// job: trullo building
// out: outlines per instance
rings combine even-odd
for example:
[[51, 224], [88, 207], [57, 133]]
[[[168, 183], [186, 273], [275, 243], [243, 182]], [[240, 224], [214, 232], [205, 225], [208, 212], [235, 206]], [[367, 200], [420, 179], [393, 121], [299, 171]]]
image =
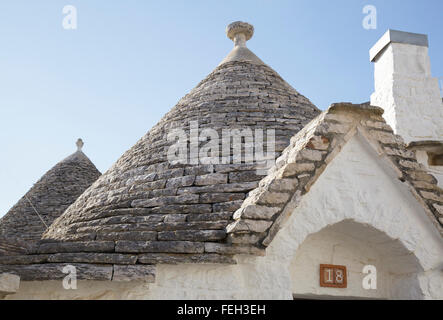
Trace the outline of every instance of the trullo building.
[[32, 243], [40, 240], [42, 235], [54, 221], [58, 217], [101, 175], [95, 166], [86, 155], [82, 152], [83, 141], [79, 138], [76, 143], [77, 147], [77, 151], [58, 163], [41, 177], [31, 188], [0, 220], [0, 253], [6, 254], [6, 252], [19, 252], [23, 250]]
[[[443, 193], [442, 189], [443, 123], [443, 106], [437, 81], [431, 77], [427, 36], [389, 30], [371, 50], [371, 59], [375, 66], [375, 91], [369, 104], [334, 103], [323, 113], [247, 48], [245, 43], [253, 36], [253, 26], [236, 21], [227, 27], [227, 36], [234, 41], [234, 48], [215, 70], [207, 76], [70, 206], [26, 253], [7, 254], [0, 257], [0, 277], [4, 287], [19, 283], [19, 288], [3, 290], [6, 299], [273, 299], [318, 298], [443, 299]], [[263, 169], [273, 148], [277, 158], [263, 176]], [[77, 280], [76, 289], [71, 288], [74, 276]]]

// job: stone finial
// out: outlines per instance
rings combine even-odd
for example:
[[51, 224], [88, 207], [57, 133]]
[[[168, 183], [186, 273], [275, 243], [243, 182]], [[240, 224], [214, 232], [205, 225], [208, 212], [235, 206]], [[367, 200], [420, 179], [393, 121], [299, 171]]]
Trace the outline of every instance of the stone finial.
[[226, 33], [229, 39], [231, 39], [234, 43], [234, 47], [231, 51], [222, 61], [219, 65], [221, 65], [225, 63], [237, 61], [238, 62], [247, 62], [260, 65], [265, 65], [252, 51], [248, 49], [245, 42], [252, 38], [254, 31], [254, 26], [245, 22], [237, 21], [230, 24], [226, 27]]
[[247, 41], [252, 38], [254, 31], [254, 27], [250, 24], [245, 22], [237, 21], [228, 25], [226, 29], [226, 33], [229, 39], [230, 39], [234, 42], [236, 46], [242, 45], [245, 46], [246, 41]]
[[77, 151], [82, 151], [82, 148], [84, 144], [83, 140], [80, 138], [79, 138], [76, 143], [76, 145], [78, 149]]

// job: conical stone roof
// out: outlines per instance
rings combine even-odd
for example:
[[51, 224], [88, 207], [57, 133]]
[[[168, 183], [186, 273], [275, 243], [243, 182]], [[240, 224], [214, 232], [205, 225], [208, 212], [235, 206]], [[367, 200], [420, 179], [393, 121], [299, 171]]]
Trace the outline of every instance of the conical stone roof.
[[[219, 163], [197, 163], [190, 156], [187, 163], [176, 163], [168, 160], [168, 153], [176, 141], [168, 140], [168, 135], [176, 129], [184, 130], [188, 137], [192, 134], [192, 127], [197, 121], [200, 135], [204, 129], [215, 129], [221, 138], [224, 130], [264, 129], [264, 141], [269, 130], [275, 130], [276, 157], [289, 145], [290, 139], [320, 112], [310, 101], [291, 87], [273, 70], [247, 49], [245, 43], [252, 36], [253, 28], [248, 24], [237, 22], [228, 26], [227, 34], [235, 43], [234, 49], [213, 72], [202, 81], [171, 110], [143, 137], [129, 150], [58, 218], [44, 235], [45, 239], [68, 241], [115, 241], [115, 252], [200, 253], [205, 249], [191, 244], [206, 242], [223, 242], [226, 238], [225, 228], [232, 220], [233, 213], [239, 208], [249, 192], [258, 186], [259, 182], [264, 176], [257, 173], [258, 163], [232, 163], [232, 154], [220, 155]], [[192, 149], [192, 142], [186, 141], [183, 146]], [[200, 147], [207, 142], [200, 141]], [[227, 158], [230, 163], [222, 163]], [[146, 242], [140, 247], [142, 241]]]
[[83, 143], [80, 139], [77, 142], [78, 150], [68, 157], [57, 164], [44, 175], [9, 211], [5, 216], [0, 219], [0, 238], [12, 241], [19, 241], [40, 240], [43, 233], [52, 223], [58, 217], [100, 176], [100, 173], [94, 165], [89, 159], [81, 150]]

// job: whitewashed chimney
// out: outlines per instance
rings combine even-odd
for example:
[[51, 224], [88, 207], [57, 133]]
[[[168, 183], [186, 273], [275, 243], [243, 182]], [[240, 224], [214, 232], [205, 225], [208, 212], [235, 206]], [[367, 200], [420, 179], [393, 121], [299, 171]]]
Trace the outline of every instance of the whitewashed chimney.
[[384, 116], [387, 122], [393, 129], [395, 133], [400, 135], [407, 143], [419, 141], [443, 141], [443, 106], [438, 79], [431, 76], [431, 67], [428, 52], [428, 35], [411, 33], [393, 30], [388, 30], [370, 51], [370, 59], [375, 65], [375, 91], [371, 97], [371, 104], [383, 108], [385, 112]]

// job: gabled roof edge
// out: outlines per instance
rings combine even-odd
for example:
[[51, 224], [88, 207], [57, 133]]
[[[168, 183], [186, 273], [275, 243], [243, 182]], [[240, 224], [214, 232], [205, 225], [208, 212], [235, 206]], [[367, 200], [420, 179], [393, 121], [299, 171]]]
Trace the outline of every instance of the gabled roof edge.
[[241, 207], [234, 215], [235, 222], [228, 225], [227, 231], [232, 242], [255, 245], [259, 247], [267, 247], [285, 222], [299, 204], [304, 194], [306, 194], [331, 162], [351, 137], [360, 132], [377, 152], [388, 160], [397, 174], [400, 181], [404, 182], [423, 208], [443, 238], [443, 190], [437, 186], [437, 180], [427, 172], [424, 166], [418, 163], [414, 152], [407, 149], [402, 138], [394, 134], [391, 127], [387, 125], [382, 116], [383, 109], [367, 104], [356, 105], [349, 103], [338, 103], [332, 105], [328, 110], [322, 113], [291, 139], [291, 144], [287, 147], [270, 172], [260, 183], [259, 187], [252, 191]]

